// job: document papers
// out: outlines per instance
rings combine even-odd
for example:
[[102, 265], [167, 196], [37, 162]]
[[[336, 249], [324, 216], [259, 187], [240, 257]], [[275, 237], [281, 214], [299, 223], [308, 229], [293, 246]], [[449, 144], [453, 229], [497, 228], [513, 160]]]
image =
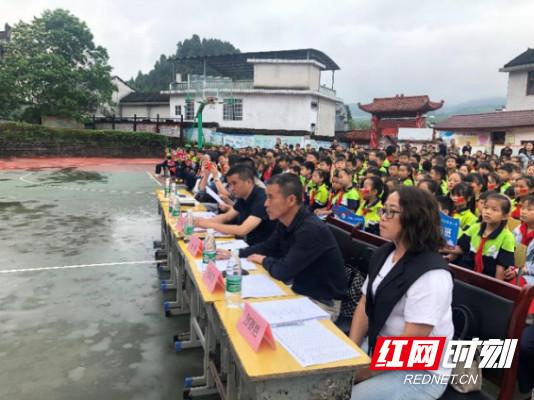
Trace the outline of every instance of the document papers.
[[212, 190], [209, 186], [206, 186], [206, 193], [211, 197], [219, 204], [224, 204], [224, 202], [219, 195]]
[[240, 239], [236, 240], [220, 242], [217, 242], [217, 248], [232, 251], [237, 250], [248, 247], [248, 244], [244, 241]]
[[285, 293], [272, 279], [267, 276], [263, 275], [247, 275], [242, 277], [242, 298], [257, 298], [268, 297], [283, 296]]
[[[251, 270], [255, 270], [257, 269], [255, 264], [251, 262], [244, 258], [240, 258], [242, 269], [250, 271]], [[228, 263], [231, 260], [227, 259], [229, 260], [216, 260], [215, 265], [219, 271], [226, 271]], [[202, 262], [202, 260], [198, 260], [197, 265], [198, 269], [202, 271], [203, 267]]]
[[273, 328], [274, 335], [279, 344], [283, 346], [297, 361], [303, 367], [320, 364], [334, 362], [351, 358], [357, 358], [360, 354], [332, 332], [316, 319], [297, 324], [280, 326]]
[[315, 319], [329, 319], [330, 315], [306, 297], [301, 298], [280, 300], [254, 303], [252, 305], [258, 313], [259, 313], [269, 322], [272, 327], [283, 325], [292, 324]]
[[196, 203], [196, 201], [194, 197], [188, 196], [182, 194], [178, 194], [180, 205], [189, 206], [194, 206]]

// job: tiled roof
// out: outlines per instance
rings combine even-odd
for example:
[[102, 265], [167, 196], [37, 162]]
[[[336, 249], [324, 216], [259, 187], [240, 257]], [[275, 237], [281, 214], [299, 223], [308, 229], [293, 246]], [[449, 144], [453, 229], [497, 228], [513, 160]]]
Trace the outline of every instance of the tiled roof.
[[375, 114], [388, 113], [423, 113], [441, 108], [444, 102], [433, 102], [429, 100], [428, 96], [425, 95], [421, 96], [410, 96], [398, 95], [394, 97], [382, 98], [375, 98], [372, 103], [366, 104], [362, 104], [358, 103], [359, 108], [367, 112]]
[[132, 92], [127, 95], [120, 100], [120, 103], [169, 103], [169, 98], [170, 98], [169, 94], [162, 94], [158, 92]]
[[505, 111], [466, 115], [454, 115], [443, 121], [438, 123], [433, 127], [436, 129], [443, 130], [466, 129], [492, 129], [507, 128], [527, 126], [534, 126], [534, 110], [522, 110], [520, 111]]
[[525, 65], [534, 64], [534, 49], [528, 48], [527, 50], [516, 57], [507, 63], [505, 64], [503, 68], [507, 68], [520, 66]]

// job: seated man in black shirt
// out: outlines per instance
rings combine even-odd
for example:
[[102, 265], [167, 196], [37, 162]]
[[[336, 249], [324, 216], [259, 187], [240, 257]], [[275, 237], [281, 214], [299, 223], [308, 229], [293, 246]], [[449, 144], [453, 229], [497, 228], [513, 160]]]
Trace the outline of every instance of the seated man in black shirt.
[[254, 171], [248, 166], [241, 164], [236, 164], [227, 172], [226, 179], [230, 191], [234, 194], [237, 200], [233, 206], [227, 212], [208, 219], [201, 218], [195, 219], [195, 226], [206, 228], [211, 228], [223, 233], [237, 236], [244, 237], [247, 244], [252, 245], [266, 240], [274, 230], [275, 223], [269, 220], [265, 208], [265, 190], [255, 185], [254, 180]]
[[345, 295], [348, 289], [342, 254], [334, 237], [327, 225], [309, 211], [302, 203], [302, 193], [303, 189], [298, 177], [292, 174], [281, 174], [273, 177], [268, 181], [266, 189], [267, 199], [265, 203], [266, 209], [270, 219], [279, 221], [275, 230], [266, 241], [240, 250], [239, 255], [262, 265], [275, 279], [293, 282], [292, 288], [295, 292], [309, 297], [331, 315], [332, 319], [336, 319], [339, 312], [340, 299]]

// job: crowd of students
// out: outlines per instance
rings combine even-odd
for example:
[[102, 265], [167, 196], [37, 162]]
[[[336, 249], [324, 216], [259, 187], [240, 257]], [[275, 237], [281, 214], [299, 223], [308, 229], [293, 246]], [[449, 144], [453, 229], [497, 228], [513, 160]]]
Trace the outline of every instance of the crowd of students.
[[[331, 233], [313, 214], [319, 217], [331, 214], [334, 206], [342, 205], [365, 219], [362, 229], [390, 240], [396, 245], [375, 266], [376, 272], [389, 273], [394, 262], [415, 251], [430, 251], [429, 260], [444, 260], [514, 284], [534, 284], [534, 143], [526, 143], [518, 156], [513, 156], [509, 146], [504, 147], [499, 156], [473, 150], [469, 144], [460, 149], [439, 141], [434, 145], [424, 145], [420, 148], [390, 146], [380, 149], [366, 149], [353, 145], [347, 148], [334, 142], [330, 148], [313, 149], [309, 146], [278, 145], [273, 149], [217, 147], [200, 150], [189, 148], [170, 150], [155, 172], [167, 172], [181, 181], [203, 202], [215, 202], [207, 188], [218, 194], [223, 200], [218, 206], [222, 214], [210, 220], [196, 220], [195, 224], [244, 237], [250, 247], [241, 251], [242, 255], [260, 263], [276, 278], [293, 283], [294, 291], [310, 297], [337, 319], [343, 305], [340, 300], [346, 299], [348, 282], [339, 250]], [[348, 304], [352, 322], [351, 337], [357, 342], [372, 331], [375, 336], [383, 332], [366, 319], [375, 312], [369, 305], [369, 295], [378, 304], [374, 291], [381, 286], [368, 284], [369, 277], [376, 278], [370, 270], [369, 276], [357, 280], [357, 295]], [[410, 282], [422, 288], [434, 285], [442, 297], [438, 299], [430, 292], [425, 302], [443, 310], [442, 315], [448, 316], [447, 303], [453, 285], [444, 285], [444, 271], [434, 271], [421, 280], [426, 271], [422, 271]], [[523, 370], [528, 378], [520, 380], [520, 389], [526, 393], [534, 387], [533, 332], [529, 326], [522, 340]], [[444, 336], [451, 334], [452, 319], [436, 321], [430, 310], [410, 328], [419, 336], [436, 336], [436, 328]], [[434, 236], [441, 231], [438, 211], [459, 220], [458, 244], [446, 246]], [[415, 315], [408, 286], [397, 299]], [[526, 249], [525, 265], [515, 265], [515, 251], [520, 245]], [[439, 398], [442, 387], [437, 389], [420, 398]], [[386, 326], [395, 309], [390, 307], [381, 326]], [[358, 385], [361, 394], [377, 390]], [[412, 235], [424, 237], [428, 244], [421, 243]], [[431, 268], [446, 269], [440, 261]], [[382, 376], [376, 385], [382, 387], [386, 382]], [[422, 303], [417, 301], [418, 312], [421, 316]], [[406, 331], [399, 328], [394, 331], [399, 335]], [[420, 328], [428, 325], [435, 328], [430, 330]], [[415, 321], [405, 320], [406, 326]], [[390, 387], [398, 386], [390, 381]]]

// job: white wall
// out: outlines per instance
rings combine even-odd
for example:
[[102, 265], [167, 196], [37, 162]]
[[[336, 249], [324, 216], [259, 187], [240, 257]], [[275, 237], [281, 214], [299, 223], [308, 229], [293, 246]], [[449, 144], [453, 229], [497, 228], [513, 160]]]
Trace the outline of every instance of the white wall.
[[508, 82], [507, 103], [506, 108], [508, 111], [517, 110], [527, 110], [534, 109], [534, 95], [526, 95], [527, 79], [528, 71], [517, 71], [515, 72], [510, 72]]
[[135, 114], [138, 118], [144, 117], [148, 117], [149, 111], [148, 112], [148, 107], [140, 105], [141, 106], [136, 106], [124, 105], [125, 104], [121, 105], [121, 116], [125, 118], [133, 118]]
[[[139, 118], [147, 118], [156, 119], [158, 114], [159, 114], [160, 119], [164, 119], [169, 118], [169, 114], [170, 110], [168, 105], [164, 104], [160, 105], [134, 105], [122, 104], [121, 106], [122, 112], [121, 116], [125, 118], [133, 118], [135, 114]], [[174, 118], [174, 116], [171, 117]]]
[[254, 87], [269, 88], [289, 88], [304, 89], [319, 90], [320, 78], [320, 70], [318, 66], [314, 64], [300, 63], [262, 63], [254, 62]]
[[165, 104], [166, 105], [160, 105], [150, 106], [149, 109], [150, 116], [149, 117], [154, 119], [157, 118], [158, 113], [159, 114], [159, 118], [162, 119], [170, 118], [169, 114], [170, 110], [169, 106]]
[[119, 101], [128, 94], [134, 92], [130, 87], [124, 84], [121, 80], [116, 77], [112, 77], [112, 82], [117, 88], [113, 91], [110, 104], [99, 107], [96, 113], [95, 112], [96, 117], [102, 117], [106, 115], [116, 114], [115, 115], [120, 117], [120, 112]]
[[336, 103], [332, 101], [327, 100], [323, 98], [319, 98], [319, 103], [318, 116], [317, 123], [316, 134], [322, 136], [334, 136], [335, 130], [335, 108]]
[[116, 77], [112, 78], [112, 83], [117, 86], [117, 90], [113, 92], [112, 97], [112, 102], [117, 105], [121, 99], [130, 93], [134, 92], [134, 90], [128, 86], [124, 84], [121, 80]]
[[[310, 95], [286, 94], [234, 93], [234, 98], [243, 100], [243, 121], [233, 121], [223, 120], [223, 104], [217, 104], [213, 106], [206, 106], [203, 113], [203, 122], [217, 122], [221, 127], [230, 128], [282, 130], [295, 130], [310, 131], [310, 124], [317, 122], [317, 109], [312, 109], [311, 105], [312, 99], [318, 101], [316, 97]], [[171, 116], [175, 119], [174, 111], [176, 105], [181, 105], [183, 114], [185, 110], [185, 95], [171, 95], [170, 106]], [[331, 131], [333, 136], [333, 128], [335, 121], [335, 111], [334, 102], [330, 102], [332, 111], [325, 110], [325, 116], [324, 123], [332, 126]], [[199, 106], [195, 98], [195, 114]], [[331, 123], [326, 120], [331, 113]]]

